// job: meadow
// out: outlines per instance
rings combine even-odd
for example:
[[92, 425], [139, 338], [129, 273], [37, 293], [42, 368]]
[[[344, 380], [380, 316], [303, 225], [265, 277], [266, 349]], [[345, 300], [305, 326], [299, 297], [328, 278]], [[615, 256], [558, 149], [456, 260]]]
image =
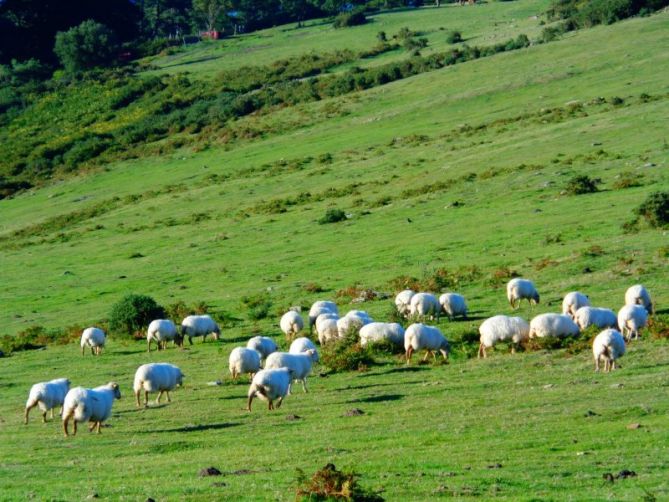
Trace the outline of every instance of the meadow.
[[[221, 341], [146, 355], [145, 344], [111, 333], [108, 349], [100, 358], [82, 357], [74, 343], [15, 353], [1, 360], [0, 393], [0, 499], [82, 500], [96, 493], [101, 499], [294, 499], [297, 467], [310, 474], [328, 462], [361, 473], [361, 483], [393, 501], [475, 497], [514, 500], [661, 500], [667, 498], [667, 342], [646, 337], [630, 345], [619, 372], [594, 374], [590, 352], [540, 351], [511, 355], [500, 349], [487, 361], [472, 359], [471, 340], [483, 318], [510, 310], [503, 291], [506, 280], [516, 274], [534, 279], [543, 298], [540, 306], [519, 310], [524, 317], [559, 310], [562, 296], [573, 289], [588, 293], [594, 305], [619, 309], [627, 286], [643, 282], [654, 297], [660, 318], [667, 318], [667, 230], [629, 222], [648, 194], [669, 188], [667, 134], [669, 13], [664, 13], [571, 33], [562, 39], [431, 71], [362, 92], [254, 113], [233, 121], [234, 128], [249, 133], [231, 142], [217, 131], [185, 148], [161, 150], [164, 141], [149, 147], [144, 155], [64, 178], [0, 202], [0, 335], [12, 336], [37, 324], [49, 329], [105, 323], [112, 305], [127, 293], [149, 294], [162, 304], [203, 302], [227, 320]], [[391, 297], [408, 281], [426, 282], [446, 276], [444, 287], [464, 294], [471, 308], [470, 320], [438, 323], [454, 347], [451, 364], [405, 365], [399, 357], [380, 354], [366, 372], [331, 373], [318, 367], [306, 395], [298, 388], [279, 411], [270, 413], [259, 402], [251, 415], [243, 410], [248, 380], [233, 384], [225, 376], [229, 351], [255, 333], [279, 337], [278, 318], [287, 307], [335, 298], [342, 311], [361, 307], [379, 321], [391, 317]], [[204, 80], [211, 70], [258, 62], [317, 49], [368, 47], [376, 31], [407, 27], [429, 31], [430, 47], [438, 48], [442, 25], [490, 41], [539, 32], [540, 3], [522, 1], [389, 13], [366, 26], [337, 31], [318, 24], [298, 31], [283, 27], [158, 58], [149, 73], [187, 71]], [[22, 425], [22, 407], [31, 383], [61, 376], [88, 387], [118, 379], [123, 396], [102, 434], [63, 439], [58, 419], [43, 426], [34, 411], [30, 426]], [[136, 410], [129, 390], [135, 368], [145, 362], [163, 360], [180, 365], [187, 376], [186, 388], [175, 392], [171, 404]], [[600, 179], [598, 192], [572, 196], [566, 191], [570, 180], [578, 174]], [[260, 297], [271, 303], [268, 318], [252, 320], [241, 298]], [[350, 304], [355, 289], [372, 289], [390, 296], [361, 304]], [[345, 210], [346, 221], [319, 225], [327, 209]], [[608, 483], [603, 474], [633, 469], [638, 475]], [[221, 478], [198, 477], [198, 470], [213, 465], [225, 473]], [[343, 416], [354, 407], [364, 411], [361, 416]]]

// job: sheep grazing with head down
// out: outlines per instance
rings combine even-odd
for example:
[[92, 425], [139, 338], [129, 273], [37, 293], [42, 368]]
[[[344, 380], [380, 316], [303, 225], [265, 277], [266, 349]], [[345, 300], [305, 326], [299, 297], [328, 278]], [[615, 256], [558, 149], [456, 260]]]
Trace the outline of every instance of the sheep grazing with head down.
[[[305, 352], [297, 354], [293, 354], [282, 352], [275, 352], [268, 357], [265, 365], [265, 369], [289, 368], [291, 371], [293, 381], [301, 381], [303, 386], [304, 392], [308, 392], [306, 384], [307, 378], [311, 372], [314, 359], [314, 350], [310, 349]], [[287, 394], [291, 394], [292, 383]]]
[[537, 338], [556, 337], [560, 338], [568, 336], [574, 336], [579, 334], [579, 327], [568, 315], [551, 313], [547, 313], [538, 315], [531, 320], [530, 325], [529, 338]]
[[41, 382], [33, 385], [30, 390], [28, 399], [26, 403], [24, 418], [24, 423], [28, 424], [30, 410], [38, 405], [42, 412], [43, 420], [46, 424], [46, 416], [48, 411], [51, 410], [51, 418], [54, 419], [54, 414], [53, 409], [58, 406], [61, 406], [61, 413], [65, 397], [69, 390], [70, 386], [70, 380], [66, 378], [60, 378], [45, 382]]
[[159, 319], [151, 322], [149, 325], [147, 332], [147, 351], [151, 352], [151, 342], [154, 341], [156, 343], [158, 350], [165, 350], [168, 341], [172, 341], [176, 345], [181, 345], [183, 340], [179, 333], [175, 324], [171, 320], [163, 319]]
[[358, 333], [363, 326], [372, 322], [371, 318], [365, 311], [353, 310], [348, 312], [345, 316], [337, 320], [338, 337], [343, 338], [348, 334], [353, 332]]
[[367, 324], [360, 329], [360, 343], [362, 347], [383, 342], [389, 342], [395, 345], [403, 346], [404, 344], [405, 331], [399, 323], [393, 323], [373, 322], [368, 324]]
[[425, 325], [421, 323], [416, 323], [409, 326], [405, 332], [404, 343], [407, 364], [409, 364], [414, 351], [426, 350], [426, 354], [422, 361], [426, 361], [429, 355], [432, 354], [436, 362], [436, 351], [440, 352], [446, 362], [448, 361], [449, 347], [449, 343], [439, 329], [435, 327]]
[[319, 315], [325, 313], [329, 313], [338, 315], [339, 313], [337, 306], [334, 302], [330, 301], [316, 301], [311, 307], [308, 315], [309, 319], [309, 326], [311, 331]]
[[639, 331], [647, 325], [648, 319], [648, 311], [641, 305], [634, 304], [622, 307], [618, 313], [618, 326], [620, 331], [627, 341], [639, 338]]
[[498, 315], [487, 319], [483, 322], [479, 328], [480, 338], [480, 344], [478, 353], [478, 357], [487, 358], [486, 349], [494, 347], [499, 342], [512, 342], [512, 352], [514, 352], [518, 345], [529, 338], [530, 325], [522, 317], [511, 317], [503, 315]]
[[426, 319], [428, 316], [433, 319], [439, 320], [440, 313], [442, 308], [437, 297], [430, 293], [417, 293], [411, 297], [410, 304], [410, 317], [418, 319]]
[[89, 327], [82, 332], [81, 341], [80, 341], [82, 357], [84, 354], [86, 346], [90, 347], [92, 355], [100, 355], [106, 341], [106, 337], [104, 331], [95, 327]]
[[238, 375], [247, 373], [252, 375], [259, 371], [261, 367], [261, 356], [256, 350], [242, 347], [235, 347], [232, 351], [229, 357], [229, 370], [234, 381]]
[[189, 344], [193, 345], [192, 338], [202, 336], [204, 343], [206, 340], [206, 336], [211, 333], [216, 341], [220, 336], [220, 329], [215, 321], [208, 315], [190, 315], [183, 319], [181, 326], [181, 336], [184, 337], [188, 336]]
[[616, 360], [625, 354], [625, 342], [621, 333], [613, 329], [606, 329], [597, 335], [593, 342], [593, 353], [595, 364], [595, 371], [600, 371], [600, 361], [604, 359], [604, 371], [608, 372], [616, 368]]
[[338, 323], [339, 319], [329, 317], [323, 318], [322, 314], [317, 321], [316, 327], [318, 338], [320, 345], [324, 345], [339, 338]]
[[413, 290], [408, 289], [400, 292], [395, 298], [395, 303], [397, 310], [400, 315], [404, 317], [408, 317], [410, 313], [410, 305], [411, 299], [415, 293]]
[[526, 299], [531, 305], [540, 303], [540, 296], [534, 285], [530, 280], [519, 278], [513, 278], [507, 284], [507, 298], [512, 308], [515, 309], [519, 307], [522, 300]]
[[274, 340], [268, 337], [262, 336], [255, 336], [248, 340], [247, 344], [247, 348], [252, 349], [258, 352], [261, 357], [261, 361], [264, 361], [271, 353], [276, 352], [278, 348]]
[[294, 354], [304, 353], [308, 351], [312, 351], [312, 358], [314, 363], [319, 362], [319, 355], [316, 347], [310, 339], [305, 337], [301, 337], [294, 340], [291, 344], [289, 348], [289, 353]]
[[461, 316], [466, 319], [467, 317], [468, 308], [464, 296], [454, 293], [444, 293], [439, 298], [439, 302], [444, 313], [452, 320], [457, 316]]
[[101, 423], [107, 419], [111, 414], [112, 406], [115, 399], [121, 399], [121, 394], [118, 384], [113, 381], [105, 385], [91, 389], [80, 387], [75, 387], [68, 392], [65, 398], [63, 408], [63, 428], [66, 438], [69, 434], [68, 429], [69, 420], [73, 419], [73, 435], [77, 434], [77, 423], [91, 422], [90, 431], [97, 427], [97, 433], [100, 433]]
[[276, 369], [264, 369], [255, 374], [251, 383], [248, 393], [247, 411], [251, 412], [251, 406], [254, 398], [258, 397], [268, 402], [269, 411], [275, 409], [274, 401], [277, 401], [276, 409], [280, 407], [285, 396], [289, 393], [289, 389], [292, 379], [291, 369], [285, 368]]
[[290, 310], [281, 317], [280, 322], [280, 328], [289, 340], [298, 335], [298, 333], [302, 330], [304, 326], [304, 322], [301, 316], [297, 311]]
[[642, 305], [651, 316], [654, 312], [654, 306], [648, 291], [643, 285], [638, 284], [628, 288], [625, 294], [625, 305]]
[[586, 306], [578, 309], [573, 319], [582, 331], [593, 325], [601, 329], [608, 328], [613, 328], [617, 327], [617, 318], [615, 313], [609, 309]]
[[149, 392], [159, 392], [155, 404], [160, 404], [160, 399], [164, 393], [166, 393], [168, 402], [172, 402], [168, 391], [174, 390], [178, 386], [182, 386], [184, 376], [181, 370], [177, 366], [167, 363], [151, 363], [140, 366], [135, 373], [133, 389], [136, 399], [137, 407], [141, 407], [140, 400], [140, 394], [143, 389], [144, 393], [144, 406], [148, 406], [148, 396]]
[[568, 315], [574, 319], [577, 311], [582, 307], [590, 306], [589, 298], [582, 293], [575, 291], [566, 294], [563, 300], [562, 305], [562, 314]]

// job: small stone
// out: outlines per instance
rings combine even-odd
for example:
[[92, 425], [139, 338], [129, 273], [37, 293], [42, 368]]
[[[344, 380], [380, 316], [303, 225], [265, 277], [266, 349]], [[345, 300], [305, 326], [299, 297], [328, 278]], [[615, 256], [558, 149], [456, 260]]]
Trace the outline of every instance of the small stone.
[[498, 463], [497, 463], [486, 466], [489, 469], [498, 469], [503, 467], [502, 464]]
[[583, 456], [587, 455], [587, 452], [585, 451], [580, 451], [576, 453], [576, 456]]
[[221, 380], [217, 380], [215, 381], [207, 382], [207, 385], [210, 386], [218, 386], [222, 385], [222, 381]]
[[300, 416], [292, 414], [288, 415], [286, 417], [287, 422], [288, 421], [293, 421], [300, 420], [301, 418]]
[[100, 498], [98, 497], [100, 496], [96, 493], [94, 492], [90, 494], [85, 498], [88, 500]]
[[627, 427], [628, 430], [636, 430], [640, 428], [641, 426], [641, 424], [639, 423], [630, 423], [632, 424], [628, 424]]
[[208, 467], [200, 470], [198, 475], [201, 477], [212, 476], [218, 476], [222, 474], [222, 472], [216, 468], [214, 467]]
[[616, 383], [618, 384], [613, 384], [609, 387], [614, 388], [623, 388], [624, 386], [624, 384], [620, 383]]
[[555, 387], [555, 385], [553, 384], [547, 384], [543, 386], [543, 389], [550, 389]]
[[360, 409], [356, 408], [354, 408], [345, 412], [344, 416], [348, 417], [355, 416], [359, 416], [364, 414], [364, 411]]

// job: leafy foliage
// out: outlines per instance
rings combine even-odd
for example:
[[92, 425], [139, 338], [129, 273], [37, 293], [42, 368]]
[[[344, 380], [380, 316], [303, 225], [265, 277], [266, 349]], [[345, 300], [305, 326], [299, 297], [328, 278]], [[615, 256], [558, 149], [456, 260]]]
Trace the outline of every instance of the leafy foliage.
[[599, 179], [593, 179], [586, 175], [577, 175], [569, 180], [565, 188], [566, 192], [571, 195], [577, 195], [590, 193], [594, 193], [598, 191], [598, 185], [602, 181]]
[[359, 485], [358, 481], [359, 475], [352, 472], [342, 471], [338, 471], [334, 464], [329, 463], [321, 469], [316, 471], [310, 479], [302, 470], [298, 469], [297, 481], [299, 485], [297, 489], [296, 496], [296, 500], [322, 501], [329, 500], [343, 500], [361, 502], [379, 502], [384, 500], [381, 496], [374, 492], [365, 489]]
[[663, 227], [669, 225], [669, 192], [654, 192], [647, 197], [647, 199], [634, 211], [638, 216], [642, 217], [653, 227]]
[[350, 27], [364, 24], [368, 21], [363, 11], [359, 10], [356, 10], [351, 12], [343, 12], [337, 15], [333, 23], [333, 28], [339, 28]]
[[347, 219], [346, 214], [343, 210], [334, 208], [328, 208], [326, 212], [323, 217], [321, 217], [318, 221], [319, 224], [323, 224], [334, 223], [346, 220]]
[[115, 35], [104, 25], [88, 19], [79, 25], [64, 32], [57, 32], [54, 51], [61, 63], [67, 71], [72, 72], [81, 71], [96, 67], [108, 66], [114, 62], [119, 48]]
[[111, 330], [121, 332], [130, 335], [148, 326], [151, 321], [165, 317], [165, 311], [151, 296], [132, 294], [128, 294], [112, 306], [109, 318], [109, 325]]
[[353, 329], [342, 338], [329, 342], [322, 347], [321, 352], [321, 363], [334, 372], [338, 372], [356, 370], [364, 370], [370, 365], [374, 363], [374, 361], [369, 348], [364, 348], [360, 345], [358, 333]]

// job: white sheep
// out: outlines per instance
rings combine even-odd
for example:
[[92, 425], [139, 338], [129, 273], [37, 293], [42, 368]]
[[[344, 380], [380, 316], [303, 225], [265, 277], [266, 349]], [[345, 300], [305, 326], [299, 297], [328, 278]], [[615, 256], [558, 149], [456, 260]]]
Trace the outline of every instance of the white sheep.
[[[512, 308], [515, 309], [519, 307], [522, 300], [527, 299], [531, 305], [540, 303], [540, 296], [534, 285], [530, 280], [519, 278], [514, 278], [509, 281], [507, 285], [507, 298]], [[516, 307], [516, 301], [518, 304]]]
[[318, 316], [323, 313], [328, 313], [339, 314], [337, 306], [334, 302], [330, 301], [316, 301], [311, 307], [308, 315], [309, 317], [309, 324], [310, 330], [312, 329]]
[[568, 315], [574, 319], [577, 311], [579, 308], [590, 306], [590, 302], [588, 296], [584, 294], [577, 291], [566, 293], [563, 299], [562, 306], [562, 314]]
[[410, 316], [415, 318], [424, 319], [430, 316], [430, 318], [438, 320], [441, 312], [441, 306], [437, 297], [430, 293], [417, 293], [411, 297], [410, 304]]
[[599, 366], [600, 360], [604, 359], [604, 371], [608, 372], [616, 368], [616, 360], [625, 354], [625, 342], [621, 333], [613, 329], [606, 329], [597, 335], [593, 342], [593, 354], [595, 362], [595, 371], [599, 371]]
[[104, 331], [95, 327], [89, 327], [82, 332], [81, 341], [80, 341], [82, 356], [84, 355], [85, 347], [87, 346], [91, 348], [91, 353], [94, 355], [100, 355], [105, 344], [106, 338]]
[[97, 433], [100, 433], [101, 423], [107, 419], [111, 414], [112, 406], [115, 399], [121, 399], [121, 394], [118, 384], [113, 381], [105, 385], [91, 389], [80, 387], [75, 387], [68, 392], [65, 398], [63, 408], [63, 429], [66, 437], [69, 435], [68, 430], [69, 419], [73, 419], [73, 435], [77, 435], [77, 423], [91, 422], [90, 431], [97, 427]]
[[491, 348], [499, 342], [512, 342], [512, 352], [515, 352], [515, 348], [522, 342], [529, 338], [530, 327], [526, 320], [520, 317], [511, 317], [504, 315], [498, 315], [487, 319], [483, 322], [479, 328], [480, 338], [480, 344], [478, 353], [478, 357], [487, 358], [486, 349]]
[[248, 340], [246, 347], [255, 350], [260, 354], [262, 362], [272, 353], [278, 350], [277, 346], [273, 339], [265, 336], [255, 336]]
[[310, 350], [312, 351], [312, 358], [314, 363], [319, 362], [319, 355], [317, 349], [315, 345], [310, 339], [305, 337], [301, 337], [294, 340], [291, 344], [289, 349], [289, 353], [293, 354], [297, 354], [306, 352]]
[[43, 420], [46, 424], [46, 416], [48, 411], [51, 410], [51, 418], [54, 419], [54, 414], [53, 409], [58, 406], [61, 406], [61, 414], [65, 397], [69, 390], [70, 386], [70, 380], [66, 378], [60, 378], [45, 382], [41, 382], [33, 385], [30, 390], [28, 399], [26, 403], [24, 418], [24, 423], [28, 424], [30, 410], [38, 405], [42, 412]]
[[415, 293], [413, 290], [408, 289], [400, 292], [395, 298], [395, 303], [398, 313], [406, 318], [410, 313], [410, 305], [411, 299]]
[[321, 314], [316, 318], [315, 325], [317, 333], [319, 332], [319, 325], [324, 322], [329, 320], [333, 320], [335, 321], [339, 320], [339, 315], [334, 313], [328, 312], [326, 312]]
[[439, 351], [443, 356], [445, 361], [448, 361], [449, 347], [449, 343], [438, 328], [419, 323], [416, 323], [409, 326], [405, 332], [404, 345], [406, 353], [407, 364], [409, 364], [414, 351], [426, 350], [426, 354], [422, 361], [426, 361], [428, 356], [432, 354], [436, 362], [436, 356], [435, 351]]
[[338, 319], [326, 318], [327, 319], [319, 320], [317, 327], [317, 332], [318, 338], [320, 345], [324, 345], [329, 342], [339, 339]]
[[353, 310], [348, 312], [345, 316], [337, 320], [338, 338], [343, 338], [349, 333], [358, 333], [363, 326], [372, 322], [371, 318], [365, 311]]
[[304, 327], [304, 322], [301, 316], [297, 311], [290, 310], [281, 317], [280, 322], [280, 327], [282, 331], [288, 339], [291, 339], [299, 333]]
[[190, 315], [183, 319], [181, 326], [181, 334], [182, 338], [187, 336], [190, 344], [193, 345], [192, 338], [195, 337], [202, 336], [205, 343], [206, 340], [206, 336], [211, 333], [216, 341], [220, 336], [220, 329], [215, 321], [208, 315]]
[[163, 319], [159, 319], [151, 322], [147, 330], [147, 343], [148, 347], [147, 351], [151, 352], [151, 342], [153, 341], [157, 343], [158, 350], [165, 350], [168, 341], [173, 341], [176, 345], [180, 345], [183, 339], [178, 332], [176, 325], [171, 320]]
[[654, 307], [649, 293], [643, 285], [638, 284], [628, 288], [625, 294], [625, 305], [636, 305], [634, 304], [642, 305], [646, 309], [649, 314], [654, 314]]
[[229, 370], [234, 381], [238, 375], [248, 373], [252, 375], [259, 371], [261, 367], [261, 355], [256, 350], [242, 347], [236, 347], [231, 351], [229, 358]]
[[393, 344], [404, 346], [405, 329], [398, 323], [393, 323], [373, 322], [368, 324], [367, 324], [360, 329], [360, 343], [363, 347], [377, 343], [387, 341]]
[[[313, 350], [307, 350], [306, 352], [298, 354], [292, 354], [284, 352], [274, 352], [266, 359], [265, 369], [287, 368], [291, 370], [293, 380], [302, 382], [304, 393], [308, 392], [306, 384], [307, 376], [311, 373], [313, 360]], [[287, 394], [291, 394], [292, 382]]]
[[551, 313], [545, 313], [537, 316], [532, 319], [530, 323], [530, 327], [529, 338], [559, 337], [574, 336], [579, 334], [579, 326], [567, 315]]
[[586, 306], [578, 309], [575, 315], [574, 320], [581, 330], [584, 330], [593, 325], [601, 329], [608, 328], [613, 328], [617, 327], [617, 318], [615, 313], [609, 309]]
[[627, 341], [631, 340], [633, 338], [639, 338], [639, 331], [648, 324], [648, 312], [643, 306], [634, 304], [622, 307], [618, 313], [618, 328]]
[[248, 393], [247, 411], [251, 412], [251, 405], [254, 398], [258, 397], [268, 402], [269, 411], [275, 408], [273, 402], [277, 400], [276, 408], [280, 407], [284, 397], [288, 394], [289, 389], [292, 379], [291, 370], [287, 368], [282, 368], [278, 369], [264, 369], [255, 374], [251, 383]]
[[444, 313], [446, 313], [450, 319], [452, 319], [457, 316], [461, 316], [466, 319], [467, 317], [468, 308], [465, 299], [462, 295], [454, 293], [444, 293], [439, 298], [439, 302]]
[[167, 363], [151, 363], [140, 366], [135, 373], [133, 389], [136, 399], [137, 407], [140, 407], [140, 393], [144, 389], [144, 405], [148, 407], [148, 396], [149, 392], [159, 392], [155, 404], [160, 404], [160, 399], [165, 391], [168, 402], [172, 402], [168, 391], [174, 390], [178, 386], [182, 386], [184, 375], [181, 370], [177, 366]]

